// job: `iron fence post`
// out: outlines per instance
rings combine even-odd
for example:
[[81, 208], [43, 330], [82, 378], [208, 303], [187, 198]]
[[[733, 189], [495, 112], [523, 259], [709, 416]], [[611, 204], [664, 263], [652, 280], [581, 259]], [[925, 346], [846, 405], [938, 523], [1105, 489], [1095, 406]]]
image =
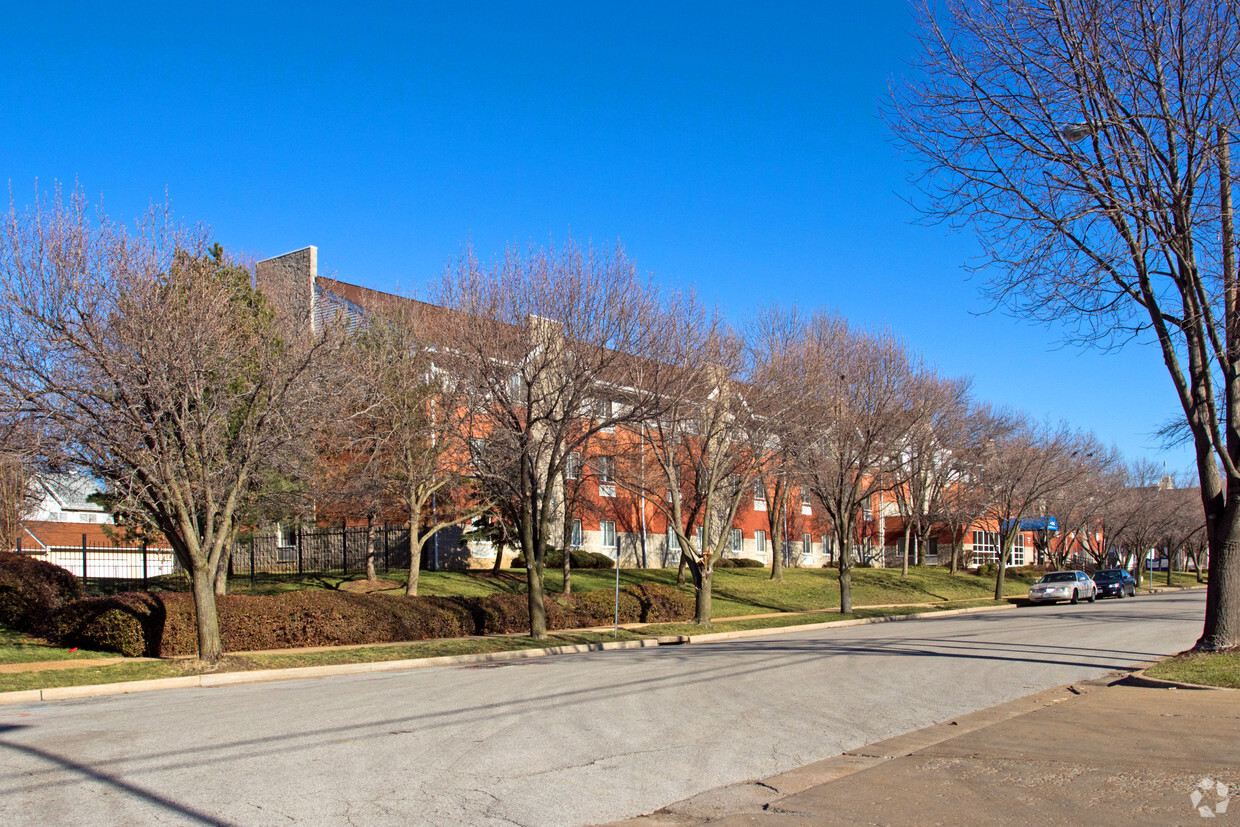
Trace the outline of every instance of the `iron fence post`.
[[385, 521], [384, 526], [384, 571], [386, 575], [389, 571], [389, 525], [387, 521]]
[[342, 571], [346, 576], [348, 571], [347, 564], [347, 520], [342, 520]]
[[255, 587], [255, 544], [256, 538], [251, 534], [250, 551], [250, 583], [251, 587]]
[[81, 536], [82, 566], [83, 570], [82, 575], [83, 587], [85, 588], [87, 581], [87, 538], [85, 532]]
[[299, 525], [295, 530], [295, 540], [297, 551], [297, 568], [299, 577], [303, 575], [302, 533]]
[[148, 588], [148, 552], [146, 540], [144, 538], [141, 543], [142, 561], [142, 570], [143, 586], [144, 590]]

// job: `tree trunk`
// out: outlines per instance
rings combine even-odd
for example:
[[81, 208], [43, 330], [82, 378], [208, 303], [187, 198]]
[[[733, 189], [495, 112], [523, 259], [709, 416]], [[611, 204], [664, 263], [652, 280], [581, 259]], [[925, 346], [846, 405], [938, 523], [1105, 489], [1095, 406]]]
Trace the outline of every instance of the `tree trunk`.
[[782, 533], [784, 516], [783, 515], [784, 507], [781, 493], [779, 497], [780, 501], [776, 506], [775, 518], [770, 520], [769, 525], [772, 538], [772, 547], [773, 551], [771, 569], [770, 580], [783, 582], [783, 538]]
[[213, 579], [206, 570], [195, 570], [192, 574], [192, 585], [198, 642], [198, 654], [200, 659], [213, 662], [219, 659], [223, 653], [213, 582]]
[[[706, 562], [702, 563], [697, 563], [690, 561], [688, 565], [693, 578], [695, 593], [695, 610], [694, 623], [709, 626], [711, 622], [711, 606], [713, 566]], [[688, 556], [682, 553], [682, 561]]]
[[782, 582], [783, 578], [783, 545], [782, 538], [779, 533], [772, 531], [772, 558], [771, 573], [769, 579]]
[[375, 560], [376, 552], [375, 548], [376, 536], [374, 524], [374, 514], [367, 514], [366, 535], [367, 542], [366, 559], [366, 578], [368, 582], [377, 582], [377, 577], [375, 567]]
[[[563, 575], [562, 594], [567, 595], [571, 595], [571, 521], [567, 520], [565, 522], [569, 527], [566, 533], [568, 535], [563, 544], [562, 577]], [[617, 556], [616, 565], [619, 566], [619, 543], [617, 540]]]
[[958, 573], [960, 559], [963, 553], [963, 535], [962, 531], [958, 536], [953, 530], [951, 545], [951, 550], [950, 573], [954, 575]]
[[901, 578], [907, 578], [909, 572], [910, 552], [910, 541], [911, 533], [906, 530], [903, 544], [904, 546], [902, 558], [902, 569]]
[[538, 640], [547, 639], [547, 624], [546, 609], [544, 599], [544, 584], [542, 574], [543, 562], [540, 555], [533, 555], [526, 549], [527, 592], [530, 621], [530, 636]]
[[1214, 651], [1240, 646], [1240, 491], [1232, 491], [1233, 487], [1240, 490], [1240, 481], [1228, 480], [1226, 507], [1213, 512], [1207, 507], [1207, 536], [1209, 544], [1208, 585], [1206, 600], [1206, 612], [1203, 634], [1193, 648], [1201, 650]]
[[852, 559], [852, 548], [850, 543], [841, 542], [838, 565], [839, 575], [840, 603], [840, 613], [847, 614], [852, 613], [851, 579]]
[[1000, 546], [997, 563], [996, 581], [994, 598], [996, 601], [1004, 599], [1005, 595], [1004, 587], [1005, 583], [1006, 561], [1010, 552], [1010, 546], [1014, 548], [1014, 535], [1010, 538], [1006, 538], [1001, 541]]
[[1173, 585], [1173, 554], [1169, 546], [1166, 553], [1167, 562], [1166, 585], [1169, 586]]
[[213, 586], [215, 595], [220, 596], [227, 594], [228, 582], [228, 573], [231, 556], [232, 547], [234, 543], [230, 542], [225, 546], [225, 550], [221, 553], [221, 557], [215, 573]]
[[418, 592], [422, 543], [419, 536], [417, 514], [411, 514], [408, 523], [410, 561], [406, 589], [406, 596], [417, 596]]
[[495, 549], [495, 559], [491, 570], [492, 574], [497, 574], [502, 570], [503, 556], [505, 544], [501, 541], [493, 540], [492, 542]]
[[686, 555], [681, 551], [676, 585], [679, 587], [684, 587], [686, 583], [685, 577], [686, 565]]

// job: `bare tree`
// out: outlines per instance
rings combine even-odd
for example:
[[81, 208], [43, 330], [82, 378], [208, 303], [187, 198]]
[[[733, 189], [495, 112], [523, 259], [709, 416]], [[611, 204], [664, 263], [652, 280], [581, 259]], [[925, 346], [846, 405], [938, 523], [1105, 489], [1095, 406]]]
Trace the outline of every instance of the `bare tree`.
[[1124, 522], [1121, 498], [1123, 483], [1123, 459], [1115, 448], [1108, 450], [1096, 443], [1092, 449], [1086, 451], [1084, 459], [1076, 458], [1072, 461], [1085, 463], [1081, 473], [1049, 493], [1042, 505], [1042, 518], [1054, 517], [1056, 529], [1049, 528], [1049, 519], [1044, 519], [1041, 527], [1034, 531], [1034, 541], [1041, 557], [1048, 559], [1055, 568], [1065, 568], [1070, 554], [1083, 551], [1099, 569], [1105, 566], [1107, 555], [1107, 536], [1110, 531], [1122, 531]]
[[459, 379], [469, 398], [463, 416], [475, 474], [490, 496], [515, 505], [514, 523], [526, 565], [532, 637], [547, 637], [543, 571], [545, 550], [562, 532], [565, 519], [562, 482], [568, 458], [603, 431], [637, 426], [657, 414], [662, 367], [645, 356], [682, 324], [678, 299], [663, 296], [648, 280], [640, 279], [621, 248], [603, 253], [569, 244], [557, 250], [509, 251], [501, 262], [484, 269], [469, 251], [446, 275], [439, 288], [439, 303], [453, 311], [444, 328], [444, 369]]
[[[465, 406], [456, 378], [436, 365], [429, 323], [411, 302], [394, 301], [369, 317], [350, 342], [348, 367], [354, 393], [341, 396], [345, 409], [331, 440], [343, 449], [334, 454], [343, 481], [337, 488], [364, 508], [370, 528], [387, 503], [398, 503], [405, 515], [409, 536], [410, 558], [406, 595], [417, 596], [421, 556], [426, 544], [447, 527], [466, 524], [488, 508], [471, 485]], [[368, 553], [367, 576], [373, 580], [373, 553]]]
[[1195, 448], [1210, 551], [1210, 574], [1203, 630], [1197, 648], [1216, 649], [1240, 645], [1240, 424], [1240, 306], [1237, 296], [1230, 148], [1238, 129], [1236, 91], [1240, 86], [1240, 7], [1233, 3], [1144, 0], [1101, 5], [1070, 0], [948, 0], [941, 21], [922, 5], [924, 55], [916, 79], [896, 91], [891, 120], [904, 143], [921, 161], [927, 215], [976, 228], [990, 266], [989, 294], [1025, 317], [1066, 323], [1074, 340], [1109, 345], [1148, 334], [1159, 344]]
[[745, 370], [744, 343], [717, 318], [711, 319], [696, 306], [683, 317], [683, 333], [664, 347], [659, 359], [669, 367], [669, 381], [663, 385], [661, 415], [645, 423], [639, 444], [625, 456], [624, 468], [617, 478], [622, 486], [653, 505], [666, 519], [695, 587], [695, 623], [710, 624], [714, 566], [728, 548], [731, 527], [742, 502], [756, 490], [764, 459], [755, 410], [754, 388], [739, 381]]
[[881, 491], [889, 490], [899, 470], [898, 448], [917, 420], [918, 412], [910, 405], [907, 392], [915, 371], [904, 345], [888, 332], [867, 333], [853, 330], [842, 317], [820, 311], [801, 323], [797, 344], [789, 350], [787, 377], [800, 383], [797, 393], [810, 415], [792, 440], [802, 479], [825, 509], [833, 526], [837, 543], [841, 612], [851, 612], [851, 574], [854, 544], [864, 507]]
[[316, 372], [330, 344], [270, 312], [244, 269], [228, 259], [218, 247], [207, 252], [200, 235], [179, 230], [154, 214], [134, 234], [105, 219], [94, 223], [84, 198], [76, 192], [65, 202], [58, 195], [22, 212], [13, 207], [0, 225], [0, 295], [9, 311], [0, 321], [0, 382], [7, 398], [22, 400], [21, 415], [29, 418], [68, 462], [104, 480], [120, 514], [162, 532], [191, 578], [196, 613], [199, 657], [214, 661], [222, 652], [213, 588], [237, 530], [237, 515], [257, 494], [264, 471], [290, 461], [301, 448], [313, 412]]
[[924, 557], [933, 528], [945, 508], [944, 499], [950, 486], [956, 482], [953, 447], [962, 446], [970, 438], [969, 429], [978, 421], [970, 419], [969, 381], [960, 379], [945, 379], [928, 371], [911, 381], [908, 392], [914, 411], [914, 423], [907, 432], [899, 449], [898, 483], [895, 487], [896, 502], [905, 520], [906, 532], [901, 574], [907, 577], [910, 558], [910, 547], [916, 543], [918, 564]]
[[22, 533], [22, 524], [34, 503], [34, 492], [32, 486], [32, 464], [36, 452], [26, 421], [5, 416], [4, 411], [20, 407], [20, 400], [5, 401], [3, 396], [5, 388], [0, 385], [0, 552], [15, 549]]
[[1016, 535], [1022, 531], [1022, 521], [1037, 512], [1052, 493], [1084, 477], [1088, 472], [1088, 460], [1095, 442], [1090, 435], [1071, 430], [1066, 425], [1052, 426], [1026, 423], [1012, 432], [994, 440], [980, 470], [989, 501], [988, 515], [998, 525], [999, 545], [995, 591], [995, 600], [1003, 599], [1006, 567], [1015, 547]]
[[952, 439], [944, 443], [950, 455], [945, 471], [948, 480], [942, 490], [937, 516], [950, 533], [952, 546], [949, 570], [955, 575], [962, 562], [964, 536], [971, 526], [985, 516], [990, 504], [990, 493], [985, 483], [982, 468], [994, 441], [1010, 433], [1015, 427], [1015, 422], [1010, 414], [996, 410], [986, 404], [973, 402], [964, 416], [961, 428], [945, 431]]

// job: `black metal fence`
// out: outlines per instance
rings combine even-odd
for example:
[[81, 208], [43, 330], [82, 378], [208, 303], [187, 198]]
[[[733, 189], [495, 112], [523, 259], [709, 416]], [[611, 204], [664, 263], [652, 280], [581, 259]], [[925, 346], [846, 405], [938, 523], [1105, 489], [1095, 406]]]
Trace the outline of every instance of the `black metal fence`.
[[[259, 575], [302, 576], [357, 573], [367, 570], [368, 560], [380, 574], [393, 570], [408, 570], [410, 561], [409, 529], [385, 524], [370, 528], [359, 526], [301, 529], [284, 532], [251, 535], [240, 538], [232, 551], [229, 572], [231, 577], [255, 581]], [[426, 566], [425, 558], [420, 564]]]
[[163, 583], [170, 577], [184, 576], [184, 570], [169, 549], [140, 546], [121, 546], [89, 541], [84, 534], [79, 544], [31, 548], [18, 541], [16, 549], [18, 553], [32, 555], [63, 568], [81, 579], [87, 593], [98, 594], [148, 588]]

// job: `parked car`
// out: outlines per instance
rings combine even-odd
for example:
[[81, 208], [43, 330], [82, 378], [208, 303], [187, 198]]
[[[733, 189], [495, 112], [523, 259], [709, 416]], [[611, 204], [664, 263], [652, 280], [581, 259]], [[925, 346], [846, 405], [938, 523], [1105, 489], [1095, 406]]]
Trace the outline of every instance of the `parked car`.
[[1081, 570], [1048, 572], [1030, 589], [1028, 599], [1032, 602], [1057, 602], [1065, 600], [1075, 604], [1082, 598], [1094, 603], [1098, 593], [1098, 588], [1094, 581]]
[[1136, 590], [1136, 582], [1134, 577], [1127, 571], [1123, 569], [1104, 569], [1094, 572], [1093, 579], [1096, 585], [1099, 597], [1113, 597], [1122, 598], [1135, 596]]

